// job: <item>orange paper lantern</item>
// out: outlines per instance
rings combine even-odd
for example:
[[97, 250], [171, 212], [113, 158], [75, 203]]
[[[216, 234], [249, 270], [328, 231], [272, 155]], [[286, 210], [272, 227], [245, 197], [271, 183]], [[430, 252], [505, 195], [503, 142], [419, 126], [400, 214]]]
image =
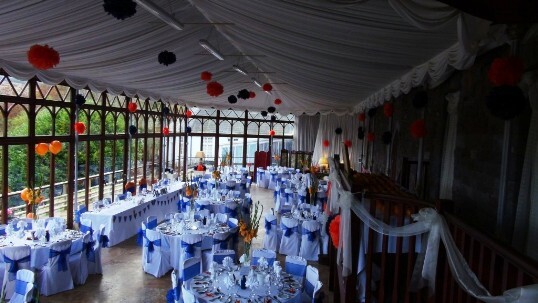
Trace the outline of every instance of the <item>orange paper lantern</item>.
[[51, 153], [55, 155], [59, 153], [62, 149], [62, 143], [60, 141], [54, 140], [49, 144], [48, 148]]
[[36, 155], [37, 154], [43, 156], [48, 152], [49, 148], [47, 144], [45, 143], [40, 143], [35, 146]]
[[26, 216], [26, 218], [30, 219], [34, 219], [34, 215], [35, 217], [34, 213], [28, 213]]
[[21, 192], [20, 196], [23, 201], [28, 201], [30, 198], [31, 193], [30, 189], [26, 188], [24, 188]]

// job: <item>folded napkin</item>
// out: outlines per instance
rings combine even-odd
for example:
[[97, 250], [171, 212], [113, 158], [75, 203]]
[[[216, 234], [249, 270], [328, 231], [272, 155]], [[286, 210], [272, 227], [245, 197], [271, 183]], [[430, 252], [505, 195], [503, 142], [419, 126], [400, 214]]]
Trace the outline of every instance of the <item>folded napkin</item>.
[[234, 265], [234, 261], [233, 260], [231, 257], [225, 257], [223, 260], [223, 266], [228, 267], [230, 267]]
[[280, 263], [280, 261], [279, 260], [275, 260], [273, 263], [273, 269], [277, 269], [276, 268], [281, 266]]
[[27, 225], [27, 222], [24, 220], [20, 220], [17, 222], [17, 226], [20, 231], [20, 229], [24, 230]]
[[265, 257], [260, 257], [258, 260], [258, 266], [263, 269], [268, 267], [268, 262]]
[[247, 255], [245, 254], [243, 254], [240, 258], [239, 260], [241, 264], [245, 264], [243, 263], [247, 262]]

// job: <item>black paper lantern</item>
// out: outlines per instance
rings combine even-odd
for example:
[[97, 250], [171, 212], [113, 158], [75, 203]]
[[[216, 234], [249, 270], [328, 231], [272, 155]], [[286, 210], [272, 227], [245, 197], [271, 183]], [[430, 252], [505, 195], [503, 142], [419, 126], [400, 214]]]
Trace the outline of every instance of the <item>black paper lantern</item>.
[[505, 85], [492, 88], [490, 94], [486, 98], [486, 105], [490, 113], [496, 117], [505, 120], [511, 120], [520, 114], [527, 107], [528, 101], [525, 97], [521, 89], [517, 86], [511, 86]]
[[412, 103], [414, 107], [418, 109], [422, 108], [426, 106], [428, 101], [428, 95], [426, 91], [420, 91], [416, 93], [412, 100]]
[[237, 97], [241, 99], [245, 100], [250, 98], [250, 92], [248, 90], [244, 89], [243, 89], [239, 91]]
[[170, 110], [169, 107], [163, 107], [162, 111], [165, 116], [170, 114]]
[[176, 55], [172, 52], [166, 51], [166, 50], [159, 53], [158, 57], [158, 61], [159, 63], [164, 65], [167, 66], [176, 62]]
[[267, 117], [268, 113], [267, 111], [261, 111], [261, 116], [263, 117]]
[[372, 108], [368, 110], [368, 115], [371, 119], [372, 118], [376, 115], [377, 111], [377, 108]]
[[119, 20], [123, 20], [132, 16], [136, 13], [136, 8], [137, 4], [131, 0], [103, 0], [103, 7], [106, 12]]
[[387, 145], [391, 143], [392, 137], [392, 133], [389, 131], [385, 131], [382, 136], [382, 140], [385, 145]]
[[190, 134], [192, 132], [192, 128], [189, 126], [187, 126], [186, 129], [186, 133]]
[[134, 125], [130, 125], [129, 128], [129, 132], [132, 136], [133, 135], [137, 134], [138, 130], [136, 126]]
[[86, 100], [81, 94], [77, 94], [75, 97], [74, 101], [76, 105], [80, 105], [78, 106], [85, 104]]
[[275, 115], [271, 115], [271, 119], [270, 117], [271, 121], [276, 121], [277, 119]]
[[276, 110], [276, 108], [272, 106], [268, 107], [267, 111], [270, 113], [274, 113]]
[[339, 127], [335, 129], [335, 133], [338, 135], [342, 134], [342, 129]]
[[363, 140], [365, 135], [363, 127], [359, 127], [358, 130], [358, 138], [359, 140]]
[[230, 95], [228, 98], [228, 102], [232, 104], [238, 103], [237, 102], [237, 97], [233, 95]]

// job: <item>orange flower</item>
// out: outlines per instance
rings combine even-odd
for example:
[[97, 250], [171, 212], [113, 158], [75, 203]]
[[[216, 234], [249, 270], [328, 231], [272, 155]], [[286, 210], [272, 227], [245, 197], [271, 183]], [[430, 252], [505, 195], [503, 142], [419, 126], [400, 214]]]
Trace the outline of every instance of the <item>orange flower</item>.
[[44, 197], [40, 195], [41, 196], [39, 196], [35, 198], [35, 202], [36, 204], [40, 204], [44, 199]]
[[29, 195], [31, 195], [31, 190], [28, 188], [24, 188], [21, 192], [21, 197], [23, 201], [28, 201], [30, 200]]

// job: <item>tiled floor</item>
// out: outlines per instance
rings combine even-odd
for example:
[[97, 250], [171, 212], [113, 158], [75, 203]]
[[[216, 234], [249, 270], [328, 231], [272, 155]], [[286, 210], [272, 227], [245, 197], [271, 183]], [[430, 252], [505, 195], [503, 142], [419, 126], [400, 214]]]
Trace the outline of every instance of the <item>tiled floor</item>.
[[[114, 247], [105, 249], [102, 254], [103, 270], [103, 275], [91, 275], [83, 286], [76, 286], [74, 290], [47, 297], [42, 297], [40, 302], [63, 303], [110, 302], [166, 302], [166, 291], [171, 288], [170, 273], [158, 279], [143, 272], [141, 262], [142, 249], [136, 245], [136, 236]], [[259, 201], [264, 207], [264, 212], [270, 212], [274, 204], [272, 191], [263, 189], [257, 189], [254, 185], [251, 191], [254, 202]], [[328, 266], [322, 265], [313, 262], [310, 264], [319, 268], [320, 278], [324, 285], [323, 290], [328, 295]], [[258, 238], [254, 240], [252, 247], [257, 248], [262, 247], [264, 232], [263, 223], [260, 228]], [[324, 302], [331, 302], [331, 296], [325, 296]], [[284, 256], [280, 256], [283, 265]]]

